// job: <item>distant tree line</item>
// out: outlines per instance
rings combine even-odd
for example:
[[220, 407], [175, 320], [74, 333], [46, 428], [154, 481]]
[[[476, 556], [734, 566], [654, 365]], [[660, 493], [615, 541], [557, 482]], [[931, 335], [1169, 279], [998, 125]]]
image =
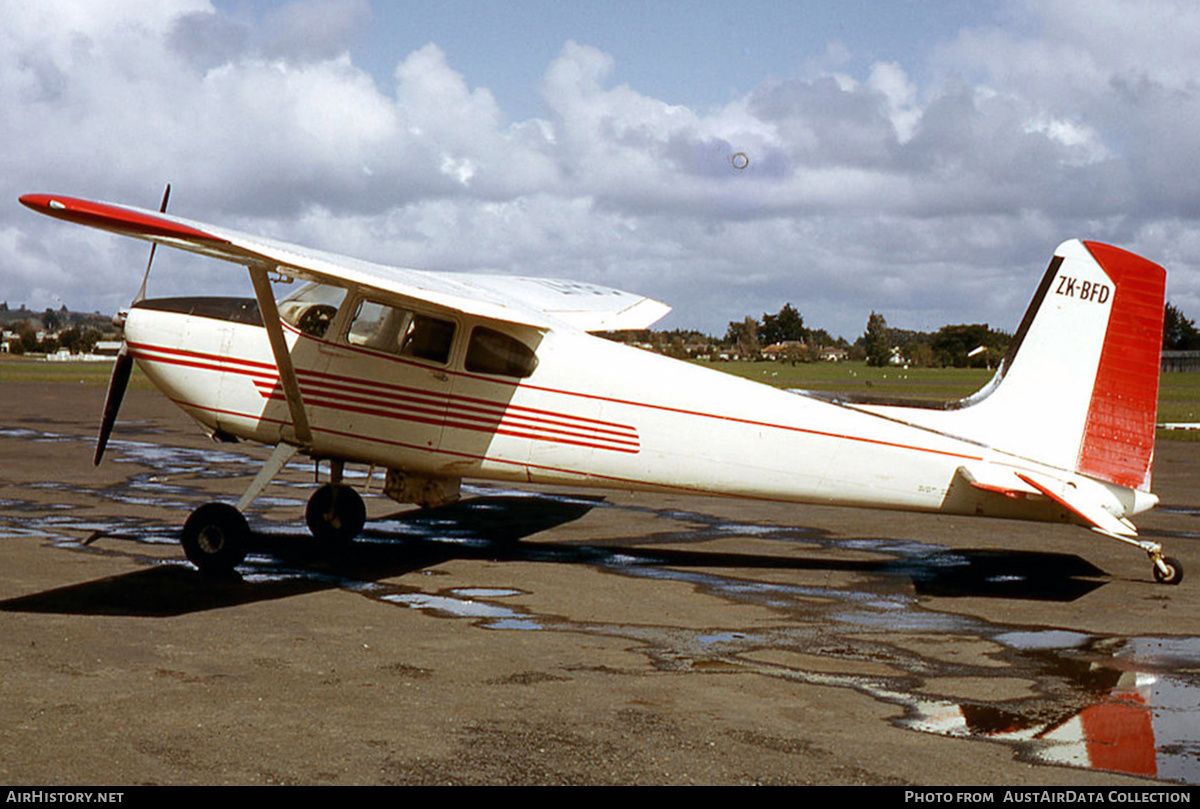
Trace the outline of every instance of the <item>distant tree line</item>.
[[64, 306], [58, 310], [48, 308], [38, 315], [22, 305], [16, 309], [11, 309], [6, 301], [0, 303], [0, 327], [4, 332], [7, 351], [12, 354], [41, 353], [54, 353], [63, 348], [73, 353], [90, 353], [101, 340], [115, 338], [116, 333], [111, 324], [111, 318], [97, 313], [83, 313], [71, 312]]
[[765, 349], [774, 348], [773, 358], [793, 362], [809, 362], [818, 360], [827, 349], [836, 348], [848, 351], [851, 345], [842, 338], [835, 338], [823, 329], [810, 329], [805, 326], [803, 317], [795, 306], [788, 302], [775, 314], [764, 313], [760, 320], [749, 316], [740, 321], [730, 322], [724, 339], [718, 342], [720, 347], [733, 352], [742, 357], [759, 357]]
[[1007, 351], [1011, 336], [1005, 332], [992, 329], [986, 324], [961, 324], [944, 326], [935, 333], [889, 328], [883, 315], [872, 311], [864, 332], [853, 344], [842, 337], [834, 337], [824, 329], [807, 327], [798, 308], [789, 301], [777, 312], [730, 322], [723, 337], [716, 338], [695, 330], [654, 331], [649, 329], [605, 334], [607, 338], [682, 358], [777, 360], [791, 362], [812, 362], [830, 358], [864, 360], [873, 365], [901, 364], [922, 367], [994, 367]]
[[877, 366], [900, 364], [916, 367], [965, 367], [992, 368], [1006, 355], [1012, 336], [1006, 332], [990, 328], [988, 324], [959, 324], [943, 326], [936, 332], [924, 332], [889, 328], [882, 314], [872, 312], [868, 319], [867, 327], [857, 344], [861, 346], [868, 365]]
[[801, 313], [789, 302], [776, 314], [764, 314], [760, 321], [750, 317], [730, 323], [720, 347], [735, 350], [741, 357], [758, 357], [770, 346], [784, 346], [783, 350], [775, 352], [773, 358], [804, 362], [830, 356], [829, 348], [841, 349], [845, 358], [861, 360], [876, 366], [895, 364], [923, 367], [992, 367], [999, 361], [1007, 350], [1011, 337], [1008, 333], [992, 329], [986, 324], [948, 325], [933, 333], [891, 328], [882, 314], [871, 312], [864, 333], [852, 344], [840, 337], [835, 338], [823, 329], [806, 328]]
[[[900, 364], [915, 367], [995, 367], [1008, 351], [1013, 335], [985, 324], [950, 324], [930, 333], [889, 327], [882, 313], [871, 312], [863, 334], [852, 344], [841, 337], [835, 338], [825, 330], [808, 328], [796, 306], [789, 302], [774, 314], [765, 313], [758, 319], [751, 316], [730, 322], [723, 338], [714, 338], [694, 330], [655, 331], [651, 330], [607, 334], [608, 338], [635, 344], [677, 357], [706, 356], [712, 360], [723, 356], [747, 359], [772, 359], [796, 362], [812, 362], [831, 355], [828, 349], [839, 349], [845, 358], [864, 361], [873, 366]], [[1200, 350], [1200, 329], [1176, 306], [1168, 302], [1164, 310], [1163, 350]], [[766, 353], [772, 346], [779, 350]]]

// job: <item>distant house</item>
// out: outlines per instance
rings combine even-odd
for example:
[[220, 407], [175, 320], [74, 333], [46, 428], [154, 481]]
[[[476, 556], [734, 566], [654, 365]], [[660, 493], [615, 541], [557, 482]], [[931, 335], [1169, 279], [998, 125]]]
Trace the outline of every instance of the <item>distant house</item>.
[[1200, 351], [1161, 351], [1160, 368], [1162, 372], [1193, 372], [1200, 371]]
[[807, 344], [802, 341], [789, 340], [773, 344], [763, 348], [761, 353], [765, 356], [771, 359], [785, 359], [795, 357], [801, 355], [807, 351]]
[[116, 356], [119, 352], [121, 345], [121, 341], [98, 341], [92, 353], [105, 356]]

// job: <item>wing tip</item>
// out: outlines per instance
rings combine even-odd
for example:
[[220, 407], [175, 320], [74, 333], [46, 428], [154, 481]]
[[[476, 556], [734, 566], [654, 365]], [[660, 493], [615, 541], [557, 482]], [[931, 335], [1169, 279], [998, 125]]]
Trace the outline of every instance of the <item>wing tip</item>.
[[20, 196], [18, 201], [32, 210], [45, 215], [83, 225], [141, 238], [170, 238], [195, 241], [224, 242], [227, 241], [173, 218], [157, 213], [109, 203], [61, 195], [41, 193], [31, 193]]

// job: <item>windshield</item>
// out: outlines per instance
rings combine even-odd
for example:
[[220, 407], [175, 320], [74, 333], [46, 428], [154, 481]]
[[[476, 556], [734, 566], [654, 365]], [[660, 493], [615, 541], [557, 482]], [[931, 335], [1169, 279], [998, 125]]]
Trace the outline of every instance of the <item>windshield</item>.
[[324, 335], [348, 292], [345, 288], [310, 282], [279, 302], [278, 307], [282, 319], [303, 333], [316, 338]]

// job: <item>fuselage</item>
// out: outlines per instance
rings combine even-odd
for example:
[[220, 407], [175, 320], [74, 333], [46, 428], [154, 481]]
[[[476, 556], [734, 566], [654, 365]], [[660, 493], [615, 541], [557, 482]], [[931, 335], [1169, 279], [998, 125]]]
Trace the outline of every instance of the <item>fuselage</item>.
[[[433, 311], [409, 316], [438, 323], [432, 348], [399, 351], [363, 335], [364, 306], [350, 298], [315, 329], [298, 315], [284, 316], [284, 330], [311, 427], [310, 455], [366, 463], [432, 477], [473, 478], [686, 492], [784, 501], [1061, 521], [1071, 521], [1070, 515], [1046, 500], [1007, 497], [967, 485], [959, 470], [966, 464], [998, 464], [1046, 472], [1037, 462], [1009, 457], [980, 444], [861, 410], [774, 388], [567, 329], [543, 330], [474, 319], [464, 313]], [[264, 443], [295, 442], [292, 421], [265, 328], [244, 315], [254, 301], [183, 305], [175, 298], [167, 305], [147, 300], [130, 311], [125, 327], [128, 347], [151, 381], [209, 432]]]

